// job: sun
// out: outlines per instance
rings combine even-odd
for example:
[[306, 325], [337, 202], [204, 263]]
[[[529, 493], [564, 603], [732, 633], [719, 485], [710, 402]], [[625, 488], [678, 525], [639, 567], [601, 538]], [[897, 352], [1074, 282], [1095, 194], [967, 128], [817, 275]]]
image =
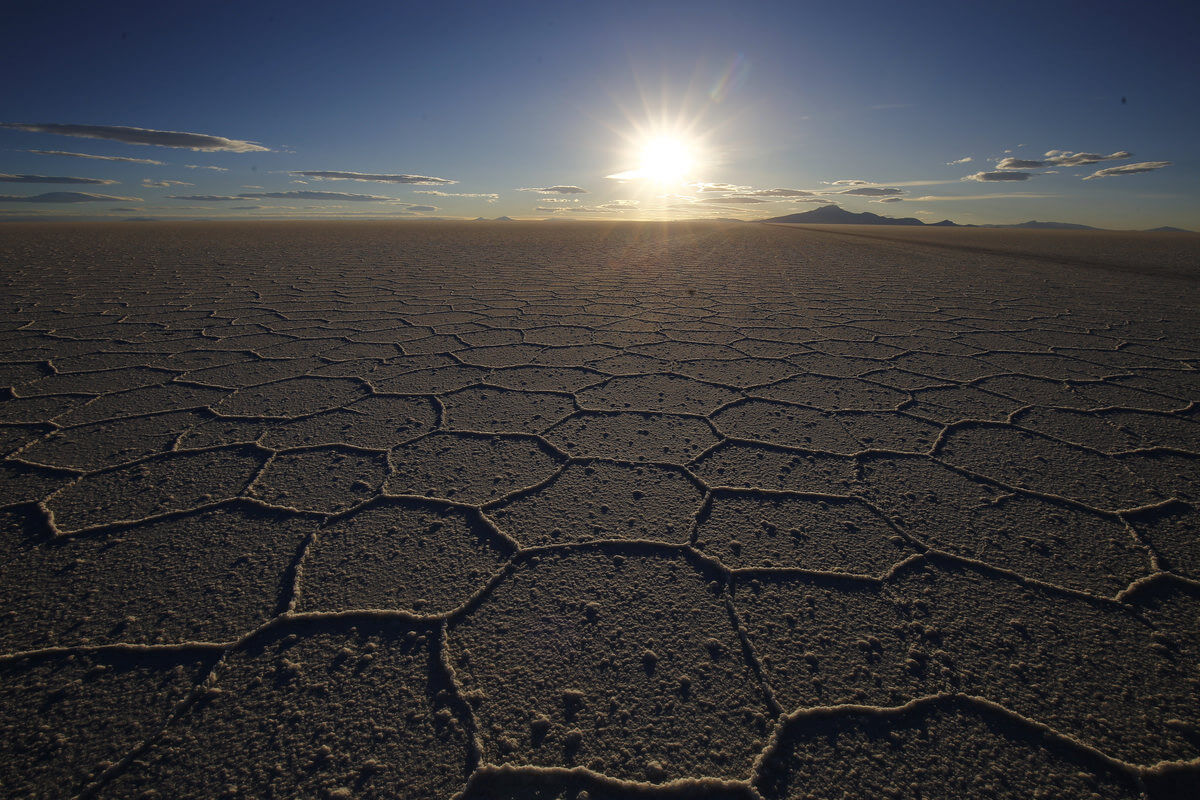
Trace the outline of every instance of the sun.
[[639, 156], [639, 165], [636, 171], [644, 178], [662, 184], [674, 184], [681, 183], [687, 179], [695, 165], [696, 155], [694, 146], [682, 137], [660, 135], [648, 138], [641, 146]]
[[663, 189], [682, 186], [695, 179], [696, 174], [704, 170], [708, 160], [702, 139], [681, 126], [658, 125], [654, 126], [635, 126], [634, 130], [623, 136], [627, 148], [620, 157], [626, 163], [636, 167], [605, 176], [611, 179], [642, 184], [647, 189]]

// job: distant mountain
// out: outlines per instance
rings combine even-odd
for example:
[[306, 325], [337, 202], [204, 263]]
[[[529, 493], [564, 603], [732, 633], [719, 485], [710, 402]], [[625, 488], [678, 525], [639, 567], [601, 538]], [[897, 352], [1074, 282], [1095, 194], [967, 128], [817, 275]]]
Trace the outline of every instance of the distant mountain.
[[511, 222], [515, 220], [507, 216], [501, 216], [494, 219], [494, 221], [505, 222]]
[[1152, 232], [1193, 233], [1189, 230], [1170, 226], [1162, 226], [1152, 229], [1148, 229], [1143, 232]]
[[[808, 211], [762, 220], [762, 222], [787, 223], [832, 224], [900, 225], [911, 226], [922, 226], [926, 224], [915, 218], [895, 218], [882, 216], [869, 212], [856, 213], [847, 211], [836, 205], [831, 204]], [[938, 225], [953, 224], [947, 221]]]
[[1005, 227], [1031, 229], [1070, 230], [1100, 230], [1094, 227], [1086, 225], [1073, 223], [1042, 221], [1031, 220], [1022, 223], [1005, 226], [996, 226], [999, 227]]

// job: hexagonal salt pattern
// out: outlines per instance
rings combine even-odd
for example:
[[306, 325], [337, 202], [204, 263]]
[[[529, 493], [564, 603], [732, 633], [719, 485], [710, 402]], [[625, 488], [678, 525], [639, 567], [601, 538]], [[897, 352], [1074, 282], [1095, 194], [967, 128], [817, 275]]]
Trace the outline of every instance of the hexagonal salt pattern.
[[1168, 274], [1149, 280], [1058, 260], [902, 245], [777, 226], [700, 223], [647, 226], [445, 222], [233, 229], [198, 225], [111, 228], [102, 241], [75, 227], [47, 232], [10, 223], [0, 244], [5, 290], [0, 306], [0, 700], [4, 788], [19, 796], [540, 798], [1093, 797], [1191, 797], [1200, 783], [1200, 414], [1200, 326], [1192, 279]]

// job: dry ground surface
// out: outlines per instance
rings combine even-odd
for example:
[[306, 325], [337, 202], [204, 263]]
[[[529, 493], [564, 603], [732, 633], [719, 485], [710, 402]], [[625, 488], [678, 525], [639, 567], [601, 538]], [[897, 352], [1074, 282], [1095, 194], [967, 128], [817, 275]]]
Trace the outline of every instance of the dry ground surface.
[[5, 225], [0, 231], [0, 616], [0, 791], [12, 797], [793, 798], [1196, 797], [1200, 765], [1200, 236], [823, 229], [749, 224], [395, 223]]

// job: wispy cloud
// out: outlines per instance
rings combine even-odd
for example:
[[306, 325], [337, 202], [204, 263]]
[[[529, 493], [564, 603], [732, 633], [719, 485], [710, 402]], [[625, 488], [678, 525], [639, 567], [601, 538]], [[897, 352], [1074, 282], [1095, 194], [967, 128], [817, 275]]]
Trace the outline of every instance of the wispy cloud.
[[82, 138], [111, 140], [129, 144], [167, 147], [200, 151], [266, 152], [270, 149], [255, 143], [213, 135], [122, 126], [47, 123], [0, 123], [0, 127], [34, 133], [45, 133]]
[[874, 197], [881, 197], [894, 196], [903, 194], [903, 190], [897, 187], [873, 187], [857, 186], [854, 188], [843, 190], [838, 194]]
[[738, 192], [740, 195], [756, 197], [772, 197], [789, 198], [813, 196], [813, 192], [809, 191], [787, 188], [772, 188]]
[[1054, 194], [1013, 192], [1009, 193], [999, 192], [990, 194], [968, 195], [926, 195], [912, 199], [918, 201], [964, 201], [1010, 199], [1039, 199], [1050, 198], [1059, 196]]
[[1020, 159], [1012, 157], [1007, 157], [997, 161], [996, 168], [999, 170], [1025, 170], [1042, 168], [1047, 166], [1047, 162], [1042, 160], [1034, 160]]
[[397, 202], [395, 198], [383, 196], [304, 190], [294, 190], [281, 192], [251, 192], [241, 193], [235, 196], [221, 195], [198, 195], [168, 196], [167, 199], [188, 201], [219, 202], [244, 201], [252, 199], [295, 199], [325, 201], [366, 201]]
[[1045, 153], [1046, 165], [1063, 166], [1077, 166], [1088, 165], [1109, 160], [1118, 160], [1132, 157], [1133, 153], [1126, 151], [1118, 151], [1108, 155], [1082, 152], [1075, 153], [1061, 150], [1052, 150]]
[[378, 174], [343, 171], [306, 170], [302, 171], [291, 171], [289, 174], [307, 177], [322, 180], [345, 180], [421, 185], [445, 185], [457, 183], [458, 181], [437, 177], [407, 174]]
[[888, 203], [903, 202], [904, 198], [891, 196], [893, 197], [884, 197], [871, 202], [884, 203]]
[[700, 183], [687, 184], [700, 192], [719, 192], [730, 193], [734, 192], [739, 193], [746, 191], [750, 191], [752, 187], [742, 186], [727, 183], [699, 182]]
[[724, 204], [736, 204], [740, 205], [769, 203], [771, 201], [762, 199], [758, 197], [743, 195], [727, 195], [729, 196], [709, 197], [702, 198], [697, 202]]
[[495, 193], [460, 193], [446, 192], [439, 190], [414, 190], [413, 194], [442, 197], [478, 198], [492, 202], [499, 199], [500, 195]]
[[971, 156], [967, 156], [945, 163], [950, 166], [954, 166], [964, 164], [973, 161], [973, 159]]
[[1000, 170], [1021, 170], [1036, 169], [1054, 166], [1063, 166], [1070, 167], [1088, 165], [1111, 160], [1118, 160], [1132, 157], [1132, 153], [1125, 151], [1118, 151], [1107, 155], [1095, 153], [1079, 152], [1073, 152], [1061, 150], [1052, 150], [1045, 153], [1044, 159], [1023, 159], [1012, 157], [1006, 157], [997, 161], [996, 168]]
[[292, 190], [283, 192], [262, 192], [242, 193], [237, 196], [242, 199], [294, 199], [344, 201], [378, 201], [395, 202], [396, 198], [384, 196], [336, 192], [305, 190]]
[[112, 201], [127, 202], [142, 202], [141, 198], [77, 192], [51, 192], [36, 195], [28, 196], [0, 195], [0, 202], [33, 203], [69, 203], [92, 202], [108, 202]]
[[193, 186], [194, 184], [186, 182], [173, 180], [154, 180], [147, 178], [143, 178], [141, 185], [147, 188], [169, 188], [173, 186]]
[[1141, 162], [1123, 165], [1100, 169], [1085, 177], [1084, 180], [1150, 172], [1169, 166], [1173, 162], [1165, 161], [1154, 161], [1150, 162]]
[[824, 184], [834, 186], [858, 186], [892, 188], [949, 184], [957, 183], [957, 180], [937, 179], [922, 179], [903, 181], [889, 181], [885, 183], [855, 179], [855, 180], [821, 181]]
[[438, 207], [430, 205], [409, 205], [406, 210], [412, 212], [437, 212]]
[[635, 200], [614, 200], [594, 206], [580, 206], [576, 205], [558, 206], [549, 206], [541, 205], [535, 206], [535, 210], [542, 213], [560, 214], [564, 213], [605, 214], [640, 210], [640, 203]]
[[183, 165], [189, 169], [201, 169], [221, 172], [225, 172], [229, 171], [228, 168], [218, 166], [204, 165], [190, 165]]
[[69, 157], [98, 160], [139, 164], [148, 165], [164, 165], [166, 162], [150, 159], [143, 159], [127, 157], [110, 156], [106, 156], [65, 151], [33, 149], [28, 149], [27, 152], [44, 155]]
[[557, 185], [548, 187], [531, 187], [519, 188], [518, 191], [522, 191], [535, 192], [541, 194], [585, 194], [589, 192], [581, 187], [570, 185]]
[[1027, 172], [1013, 171], [984, 171], [965, 176], [961, 180], [967, 181], [988, 182], [1019, 181], [1023, 181], [1027, 180], [1031, 177], [1031, 173]]
[[114, 180], [74, 177], [0, 173], [0, 182], [13, 183], [44, 184], [76, 184], [99, 185], [110, 185], [118, 182]]

